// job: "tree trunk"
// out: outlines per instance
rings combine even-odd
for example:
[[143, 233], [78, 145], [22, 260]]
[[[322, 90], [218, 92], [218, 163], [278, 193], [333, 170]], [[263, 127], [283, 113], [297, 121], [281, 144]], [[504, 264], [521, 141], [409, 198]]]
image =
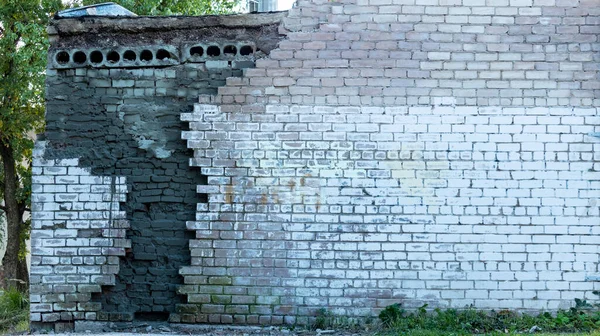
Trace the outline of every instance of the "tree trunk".
[[17, 279], [23, 281], [16, 284], [16, 288], [22, 291], [26, 291], [30, 288], [28, 288], [29, 284], [29, 273], [27, 265], [26, 259], [18, 259], [17, 272]]
[[6, 284], [9, 286], [17, 286], [21, 287], [20, 281], [23, 281], [27, 279], [19, 279], [19, 260], [18, 255], [20, 246], [21, 216], [16, 196], [17, 192], [17, 183], [18, 179], [16, 171], [16, 166], [13, 153], [13, 148], [9, 145], [0, 140], [0, 156], [2, 160], [4, 169], [4, 198], [5, 214], [7, 223], [6, 238], [7, 243], [6, 248], [6, 252], [2, 262]]

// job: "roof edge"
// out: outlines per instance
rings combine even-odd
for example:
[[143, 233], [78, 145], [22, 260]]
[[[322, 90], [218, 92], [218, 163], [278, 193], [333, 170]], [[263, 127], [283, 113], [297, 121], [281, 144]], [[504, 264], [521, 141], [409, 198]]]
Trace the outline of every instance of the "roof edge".
[[157, 16], [117, 17], [89, 16], [73, 18], [64, 18], [52, 20], [48, 28], [49, 35], [56, 35], [60, 36], [103, 33], [110, 32], [133, 33], [148, 31], [173, 30], [190, 30], [202, 28], [206, 28], [229, 27], [229, 28], [258, 27], [280, 23], [287, 15], [288, 11], [282, 11], [280, 12], [257, 13], [247, 14], [217, 15], [201, 16]]

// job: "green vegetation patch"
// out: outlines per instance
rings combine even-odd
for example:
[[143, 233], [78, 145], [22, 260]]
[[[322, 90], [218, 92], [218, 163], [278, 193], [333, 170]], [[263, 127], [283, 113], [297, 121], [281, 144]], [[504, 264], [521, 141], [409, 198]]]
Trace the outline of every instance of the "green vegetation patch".
[[576, 306], [566, 310], [560, 310], [554, 314], [546, 312], [536, 315], [530, 315], [509, 310], [491, 311], [484, 311], [469, 307], [461, 310], [453, 309], [435, 309], [431, 311], [426, 310], [427, 304], [414, 311], [408, 311], [402, 308], [400, 304], [395, 304], [387, 307], [378, 315], [386, 330], [383, 334], [404, 334], [425, 336], [432, 335], [459, 335], [509, 333], [585, 333], [598, 332], [600, 328], [600, 312], [596, 305], [592, 306], [583, 300], [576, 300]]
[[13, 288], [0, 292], [0, 334], [13, 333], [18, 333], [26, 331], [29, 329], [29, 304], [28, 295]]

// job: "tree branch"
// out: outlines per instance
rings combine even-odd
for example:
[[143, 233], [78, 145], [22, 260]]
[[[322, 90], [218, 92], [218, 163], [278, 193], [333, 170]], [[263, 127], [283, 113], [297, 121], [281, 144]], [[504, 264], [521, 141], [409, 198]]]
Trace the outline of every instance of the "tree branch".
[[6, 212], [6, 207], [2, 205], [0, 205], [0, 211], [5, 212]]

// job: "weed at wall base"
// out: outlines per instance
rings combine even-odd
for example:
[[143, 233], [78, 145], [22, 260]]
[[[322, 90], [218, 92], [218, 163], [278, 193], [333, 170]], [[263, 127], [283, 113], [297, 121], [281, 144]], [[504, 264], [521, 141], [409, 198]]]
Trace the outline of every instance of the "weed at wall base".
[[315, 322], [313, 326], [314, 329], [356, 329], [360, 327], [360, 322], [356, 319], [344, 316], [339, 316], [334, 314], [330, 311], [326, 309], [322, 308], [317, 311]]
[[489, 311], [478, 310], [471, 306], [463, 310], [451, 309], [442, 310], [438, 308], [427, 312], [427, 304], [412, 312], [407, 311], [399, 304], [389, 305], [379, 315], [382, 324], [391, 331], [400, 332], [405, 332], [413, 330], [426, 330], [444, 332], [476, 334], [494, 332], [528, 332], [532, 330], [546, 332], [590, 332], [600, 330], [600, 312], [597, 305], [590, 305], [586, 301], [576, 300], [576, 305], [568, 310], [560, 310], [553, 314], [546, 312], [536, 316], [509, 310]]

